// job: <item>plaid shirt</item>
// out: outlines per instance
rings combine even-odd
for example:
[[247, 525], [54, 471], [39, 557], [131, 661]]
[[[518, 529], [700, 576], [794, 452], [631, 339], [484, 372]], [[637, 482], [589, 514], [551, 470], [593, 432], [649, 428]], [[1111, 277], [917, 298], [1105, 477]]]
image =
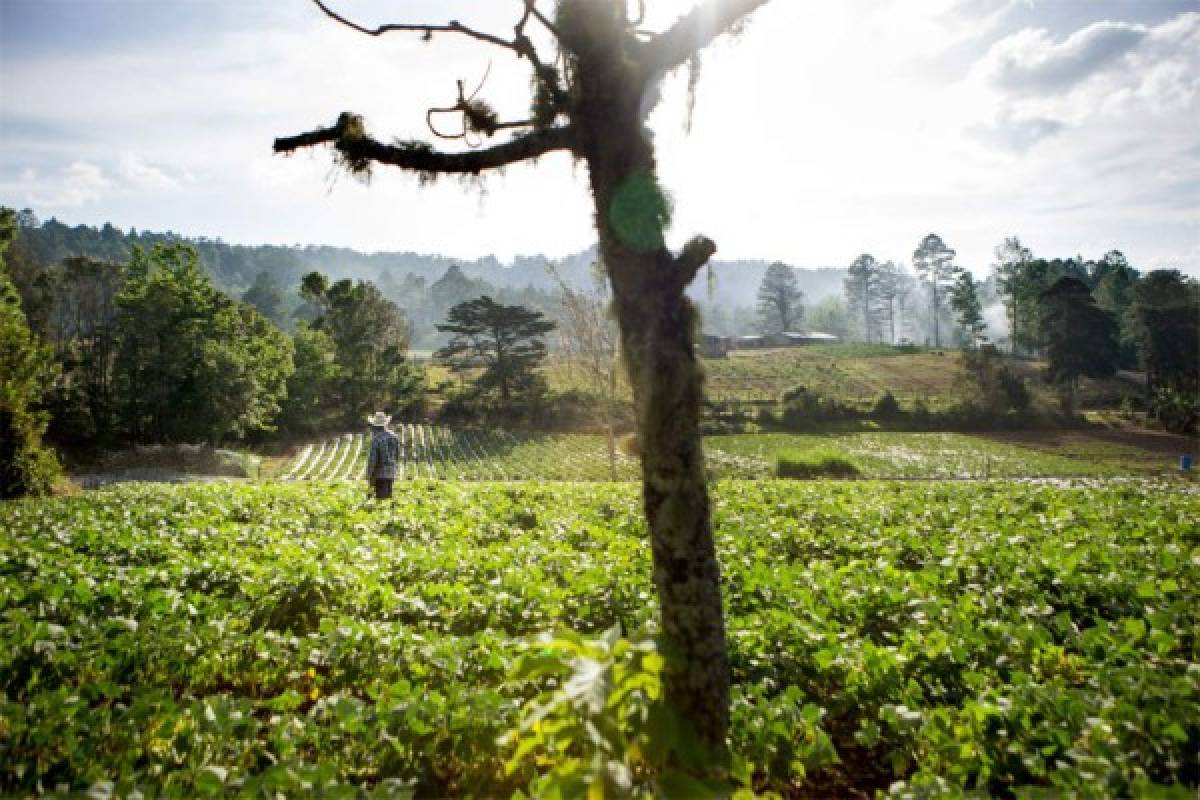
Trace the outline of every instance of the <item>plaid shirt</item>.
[[373, 431], [367, 466], [367, 480], [393, 479], [396, 477], [400, 447], [398, 437], [391, 431], [384, 429], [378, 429]]

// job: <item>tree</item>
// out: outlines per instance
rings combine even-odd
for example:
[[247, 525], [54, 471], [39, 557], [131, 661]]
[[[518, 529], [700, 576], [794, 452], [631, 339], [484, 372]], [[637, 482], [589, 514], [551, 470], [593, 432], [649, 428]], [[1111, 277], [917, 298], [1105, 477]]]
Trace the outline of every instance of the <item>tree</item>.
[[849, 337], [851, 329], [851, 319], [843, 299], [835, 296], [825, 298], [810, 309], [807, 315], [810, 330], [832, 334], [844, 341]]
[[549, 267], [560, 288], [559, 328], [562, 351], [569, 363], [579, 368], [593, 392], [600, 397], [604, 412], [610, 479], [616, 480], [616, 458], [615, 421], [618, 402], [619, 342], [615, 321], [609, 312], [611, 301], [610, 292], [602, 265], [594, 264], [591, 290], [577, 290], [570, 287], [555, 268]]
[[119, 334], [114, 381], [126, 433], [136, 441], [209, 441], [215, 444], [230, 436], [240, 437], [252, 431], [272, 430], [292, 367], [292, 348], [288, 337], [250, 307], [220, 292], [200, 269], [195, 249], [185, 244], [158, 245], [148, 254], [136, 248], [122, 288], [116, 299]]
[[954, 277], [956, 270], [953, 262], [957, 252], [947, 246], [937, 234], [931, 233], [923, 239], [913, 254], [913, 267], [922, 281], [929, 288], [935, 347], [940, 347], [940, 321], [945, 293]]
[[293, 336], [294, 358], [294, 371], [287, 381], [287, 397], [281, 412], [281, 425], [292, 432], [313, 433], [333, 428], [343, 420], [345, 412], [337, 402], [338, 391], [343, 374], [337, 362], [335, 345], [328, 333], [300, 322]]
[[0, 499], [45, 493], [58, 473], [58, 464], [53, 454], [41, 445], [41, 437], [46, 428], [47, 417], [35, 408], [58, 375], [49, 347], [39, 343], [29, 328], [21, 306], [19, 294], [8, 276], [4, 259], [5, 252], [16, 233], [16, 215], [9, 209], [0, 210]]
[[1112, 314], [1119, 325], [1120, 361], [1121, 368], [1136, 368], [1138, 348], [1137, 322], [1133, 313], [1134, 288], [1139, 278], [1138, 270], [1134, 269], [1120, 251], [1114, 250], [1105, 254], [1101, 261], [1095, 264], [1091, 275], [1094, 297], [1098, 306]]
[[757, 293], [757, 309], [760, 331], [765, 334], [772, 334], [798, 330], [803, 320], [803, 294], [799, 288], [794, 269], [780, 262], [774, 262], [767, 268]]
[[[641, 457], [644, 511], [651, 534], [653, 569], [664, 634], [678, 654], [663, 674], [666, 700], [711, 749], [724, 752], [729, 719], [729, 663], [699, 424], [702, 382], [693, 342], [695, 310], [683, 292], [717, 249], [711, 239], [694, 237], [676, 254], [667, 249], [664, 233], [670, 218], [670, 204], [657, 179], [654, 146], [646, 122], [662, 76], [688, 63], [695, 69], [700, 51], [767, 0], [705, 0], [660, 34], [644, 31], [636, 4], [621, 0], [559, 0], [552, 21], [538, 7], [537, 0], [525, 0], [511, 39], [479, 31], [455, 21], [444, 25], [416, 24], [364, 28], [321, 9], [371, 36], [406, 30], [430, 37], [437, 34], [463, 35], [508, 50], [530, 63], [533, 81], [530, 118], [502, 124], [484, 103], [460, 96], [453, 106], [463, 118], [461, 138], [475, 140], [506, 130], [523, 130], [503, 143], [464, 152], [441, 152], [422, 142], [385, 143], [368, 135], [361, 117], [344, 112], [332, 126], [275, 141], [276, 153], [326, 143], [334, 145], [339, 162], [355, 173], [366, 174], [374, 163], [397, 166], [430, 181], [443, 174], [475, 175], [557, 151], [568, 152], [588, 166], [600, 252], [612, 285], [624, 361], [633, 388]], [[532, 21], [558, 46], [562, 67], [543, 59], [526, 31]]]
[[536, 370], [547, 353], [543, 336], [555, 328], [555, 324], [536, 311], [519, 306], [500, 305], [486, 295], [459, 304], [450, 309], [447, 323], [437, 325], [438, 331], [452, 335], [448, 344], [435, 353], [435, 358], [448, 364], [453, 371], [464, 372], [483, 367], [474, 384], [475, 390], [482, 395], [497, 390], [502, 410], [513, 410], [515, 399], [532, 400], [541, 394], [543, 388]]
[[53, 290], [46, 327], [63, 373], [51, 399], [53, 435], [61, 440], [92, 441], [109, 439], [114, 432], [113, 368], [119, 334], [116, 299], [125, 279], [125, 268], [120, 264], [96, 260], [85, 256], [71, 256], [51, 272]]
[[369, 282], [344, 279], [331, 284], [322, 274], [314, 272], [304, 275], [301, 294], [319, 314], [311, 323], [314, 329], [326, 331], [334, 343], [337, 364], [341, 372], [336, 397], [345, 424], [353, 424], [374, 409], [388, 409], [394, 412], [410, 409], [419, 399], [420, 372], [406, 357], [410, 333], [408, 323], [400, 309]]
[[[624, 359], [634, 392], [641, 455], [644, 509], [649, 525], [664, 634], [680, 655], [664, 675], [666, 697], [691, 728], [716, 750], [723, 750], [728, 725], [729, 674], [719, 582], [699, 430], [701, 379], [691, 337], [695, 312], [683, 291], [717, 249], [711, 240], [698, 236], [673, 255], [663, 240], [671, 208], [656, 178], [653, 139], [644, 125], [658, 81], [666, 73], [695, 60], [695, 54], [766, 0], [707, 0], [659, 35], [644, 32], [626, 0], [561, 0], [552, 21], [539, 10], [535, 0], [525, 0], [512, 40], [482, 32], [459, 23], [396, 25], [357, 29], [374, 36], [408, 29], [429, 36], [442, 33], [464, 35], [508, 50], [531, 63], [534, 89], [530, 119], [501, 124], [485, 105], [461, 96], [454, 106], [464, 119], [461, 138], [480, 137], [510, 129], [526, 131], [500, 144], [464, 152], [440, 152], [423, 142], [384, 143], [368, 135], [361, 117], [344, 112], [333, 126], [275, 141], [277, 153], [325, 143], [334, 145], [340, 164], [361, 175], [377, 163], [397, 166], [430, 181], [444, 174], [476, 174], [563, 150], [586, 162], [590, 177], [601, 256], [612, 284]], [[563, 70], [540, 57], [526, 31], [531, 20], [546, 30], [560, 48]]]
[[977, 285], [969, 271], [961, 268], [950, 290], [950, 305], [957, 316], [958, 325], [966, 336], [968, 348], [974, 349], [985, 339], [984, 334], [986, 328], [978, 295]]
[[252, 306], [263, 316], [281, 328], [286, 327], [287, 319], [284, 309], [284, 295], [279, 283], [271, 273], [264, 270], [257, 273], [254, 284], [245, 291], [241, 298], [243, 302]]
[[1021, 243], [1018, 237], [1005, 237], [1002, 244], [997, 246], [994, 251], [996, 259], [993, 266], [998, 291], [1005, 306], [1009, 324], [1010, 351], [1015, 354], [1019, 339], [1018, 333], [1021, 305], [1027, 298], [1027, 286], [1029, 281], [1028, 266], [1033, 260], [1032, 251]]
[[886, 319], [888, 327], [889, 343], [896, 344], [896, 318], [904, 307], [906, 298], [910, 291], [911, 276], [904, 272], [902, 267], [891, 261], [877, 264], [876, 275], [876, 292], [878, 299], [878, 316], [880, 324]]
[[1147, 389], [1151, 396], [1161, 388], [1196, 397], [1200, 392], [1200, 283], [1175, 270], [1154, 270], [1143, 276], [1132, 288], [1132, 330], [1137, 343], [1141, 366], [1146, 371]]
[[1068, 406], [1073, 409], [1078, 380], [1082, 376], [1097, 378], [1106, 377], [1115, 373], [1117, 357], [1116, 322], [1110, 314], [1097, 307], [1085, 283], [1075, 278], [1063, 277], [1040, 295], [1041, 306], [1042, 330], [1047, 361], [1046, 379], [1063, 387]]
[[879, 330], [881, 313], [879, 296], [880, 266], [874, 257], [868, 254], [862, 254], [849, 266], [843, 286], [848, 310], [861, 327], [863, 341], [870, 343], [874, 333], [876, 339], [880, 338]]

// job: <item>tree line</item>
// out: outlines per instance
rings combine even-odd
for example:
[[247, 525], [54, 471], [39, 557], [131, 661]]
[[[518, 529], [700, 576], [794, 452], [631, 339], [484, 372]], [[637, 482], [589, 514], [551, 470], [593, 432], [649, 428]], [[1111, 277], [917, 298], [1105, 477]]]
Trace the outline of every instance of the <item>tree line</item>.
[[[934, 232], [922, 239], [913, 252], [912, 272], [892, 262], [880, 262], [869, 254], [859, 255], [849, 267], [844, 284], [844, 318], [838, 330], [863, 341], [895, 344], [917, 340], [938, 347], [948, 343], [974, 350], [986, 345], [1006, 345], [1011, 355], [1045, 357], [1048, 379], [1062, 388], [1065, 402], [1070, 406], [1080, 377], [1106, 377], [1121, 369], [1145, 371], [1148, 398], [1154, 411], [1174, 428], [1186, 429], [1194, 425], [1200, 380], [1200, 283], [1176, 270], [1162, 269], [1143, 272], [1133, 267], [1119, 250], [1110, 251], [1097, 261], [1038, 257], [1016, 237], [1008, 237], [997, 247], [989, 276], [981, 282], [956, 260], [956, 252]], [[984, 319], [985, 309], [1002, 306], [1008, 330], [995, 335]]]
[[[52, 454], [40, 444], [43, 436], [77, 455], [130, 444], [259, 441], [277, 434], [302, 435], [357, 426], [371, 410], [385, 409], [401, 418], [422, 415], [426, 391], [424, 369], [410, 358], [411, 323], [402, 309], [370, 281], [330, 278], [315, 270], [302, 277], [294, 308], [282, 325], [282, 290], [261, 279], [238, 299], [220, 290], [200, 264], [197, 251], [188, 243], [168, 242], [146, 250], [135, 246], [124, 263], [75, 255], [25, 272], [21, 285], [10, 279], [9, 263], [0, 262], [0, 346], [4, 349], [0, 385], [0, 495], [11, 496], [46, 491], [58, 471]], [[440, 330], [450, 338], [437, 358], [465, 378], [453, 408], [462, 416], [516, 415], [545, 405], [547, 388], [537, 369], [546, 354], [544, 336], [556, 326], [540, 312], [480, 295], [451, 304]], [[15, 211], [0, 209], [0, 256], [19, 236], [21, 228]], [[468, 282], [458, 284], [452, 269], [445, 302], [484, 287]]]

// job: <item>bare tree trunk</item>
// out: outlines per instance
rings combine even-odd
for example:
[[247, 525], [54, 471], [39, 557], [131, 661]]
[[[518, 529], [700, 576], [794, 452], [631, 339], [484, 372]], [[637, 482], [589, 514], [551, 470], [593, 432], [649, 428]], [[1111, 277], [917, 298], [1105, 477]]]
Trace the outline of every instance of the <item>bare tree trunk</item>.
[[935, 347], [940, 347], [939, 323], [940, 307], [938, 296], [937, 286], [935, 277], [932, 290], [933, 304], [933, 317], [935, 337]]
[[617, 481], [617, 475], [615, 433], [616, 380], [615, 355], [609, 365], [607, 391], [607, 395], [605, 399], [606, 419], [606, 433], [608, 457], [610, 480]]

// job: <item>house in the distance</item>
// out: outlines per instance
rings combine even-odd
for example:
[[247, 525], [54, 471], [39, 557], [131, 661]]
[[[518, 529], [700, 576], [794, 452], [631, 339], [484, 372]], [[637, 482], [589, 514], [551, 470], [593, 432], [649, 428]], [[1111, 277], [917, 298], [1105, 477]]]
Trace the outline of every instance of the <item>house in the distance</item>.
[[769, 337], [772, 346], [786, 347], [791, 346], [802, 346], [816, 344], [830, 344], [838, 342], [840, 338], [835, 335], [821, 332], [783, 332]]
[[840, 341], [838, 336], [822, 332], [784, 332], [770, 335], [749, 335], [730, 337], [725, 337], [709, 334], [703, 334], [699, 343], [700, 356], [707, 358], [725, 358], [731, 349], [755, 349], [804, 346], [818, 344], [831, 344]]
[[700, 356], [706, 358], [725, 358], [732, 345], [730, 337], [725, 337], [709, 334], [703, 334], [700, 341]]

